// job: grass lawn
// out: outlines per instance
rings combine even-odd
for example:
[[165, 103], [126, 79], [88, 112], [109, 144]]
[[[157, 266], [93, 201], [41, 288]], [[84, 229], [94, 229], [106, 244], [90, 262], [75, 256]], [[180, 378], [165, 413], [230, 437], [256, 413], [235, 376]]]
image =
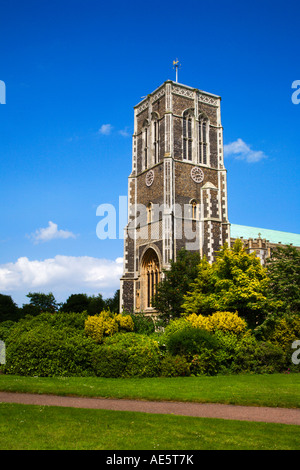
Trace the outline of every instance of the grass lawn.
[[[0, 403], [0, 450], [60, 450], [165, 450], [241, 450], [245, 449], [250, 450], [300, 450], [300, 426], [178, 416], [102, 410], [95, 410]], [[134, 398], [152, 400], [164, 400], [226, 403], [231, 404], [296, 408], [300, 406], [300, 374], [276, 374], [272, 375], [249, 375], [202, 377], [127, 379], [110, 379], [89, 377], [55, 378], [28, 377], [0, 375], [0, 390], [6, 391], [117, 398]]]
[[165, 450], [268, 450], [300, 450], [300, 427], [291, 425], [271, 424], [176, 416], [172, 415], [153, 415], [142, 413], [96, 410], [12, 404], [1, 404], [0, 405], [0, 450], [151, 450], [159, 452]]
[[189, 401], [262, 406], [300, 408], [300, 374], [293, 374], [243, 375], [204, 377], [157, 378], [133, 379], [115, 379], [88, 377], [52, 378], [11, 376], [7, 375], [0, 375], [0, 390], [7, 391], [41, 393], [64, 395], [75, 395], [79, 396], [117, 398], [132, 398], [153, 400]]

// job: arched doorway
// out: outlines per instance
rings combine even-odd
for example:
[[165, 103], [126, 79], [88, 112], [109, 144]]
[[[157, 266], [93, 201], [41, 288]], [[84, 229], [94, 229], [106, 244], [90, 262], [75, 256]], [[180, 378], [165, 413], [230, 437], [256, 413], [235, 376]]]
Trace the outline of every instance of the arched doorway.
[[141, 267], [142, 307], [143, 310], [148, 309], [152, 307], [152, 298], [156, 291], [157, 286], [160, 280], [160, 270], [159, 259], [157, 254], [154, 249], [150, 248], [145, 252], [142, 260]]

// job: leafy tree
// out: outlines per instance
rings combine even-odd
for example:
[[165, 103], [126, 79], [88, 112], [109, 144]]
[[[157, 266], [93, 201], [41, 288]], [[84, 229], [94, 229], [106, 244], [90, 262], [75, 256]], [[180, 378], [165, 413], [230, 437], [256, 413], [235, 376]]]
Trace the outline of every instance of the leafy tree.
[[179, 317], [183, 312], [182, 305], [184, 298], [184, 294], [186, 294], [190, 285], [196, 278], [198, 271], [197, 267], [200, 261], [200, 255], [196, 252], [191, 252], [183, 249], [178, 252], [176, 261], [171, 261], [171, 266], [169, 270], [165, 270], [164, 273], [165, 277], [159, 284], [155, 295], [152, 300], [152, 305], [160, 312], [159, 316], [163, 323], [167, 323], [172, 318]]
[[190, 290], [184, 298], [183, 308], [186, 315], [193, 313], [207, 315], [217, 311], [229, 311], [233, 312], [238, 311], [238, 314], [245, 319], [250, 327], [254, 327], [261, 323], [264, 319], [266, 314], [268, 279], [266, 269], [262, 267], [259, 259], [253, 254], [247, 253], [240, 239], [236, 241], [231, 249], [226, 245], [219, 251], [215, 262], [211, 266], [204, 257], [199, 265], [197, 279], [191, 284]]
[[11, 296], [2, 294], [0, 294], [0, 322], [6, 321], [9, 320], [15, 321], [19, 319], [20, 314], [20, 310], [13, 300]]
[[119, 310], [120, 290], [117, 290], [112, 298], [109, 298], [105, 300], [105, 308], [110, 310], [111, 312], [118, 313], [119, 311]]
[[285, 313], [290, 314], [300, 314], [300, 251], [292, 246], [287, 246], [285, 247], [276, 247], [272, 253], [271, 257], [267, 260], [266, 265], [267, 273], [270, 279], [268, 298], [272, 301], [279, 301], [281, 310]]
[[89, 296], [86, 294], [74, 294], [70, 295], [66, 302], [62, 304], [61, 311], [66, 312], [75, 312], [80, 313], [86, 310], [89, 315], [93, 315], [100, 314], [104, 310], [108, 309], [112, 312], [118, 313], [119, 309], [119, 290], [117, 290], [113, 297], [104, 300], [102, 294], [100, 293], [96, 296]]
[[28, 304], [23, 305], [23, 309], [26, 305], [28, 305], [36, 307], [36, 312], [42, 313], [43, 312], [48, 312], [53, 313], [58, 310], [60, 305], [56, 302], [55, 298], [52, 292], [48, 293], [49, 294], [39, 293], [31, 293], [31, 292], [26, 296], [30, 299], [30, 303]]
[[93, 296], [89, 297], [89, 302], [87, 310], [89, 315], [93, 315], [100, 314], [105, 308], [106, 307], [105, 302], [102, 296], [103, 295], [99, 293], [97, 296]]
[[89, 304], [90, 300], [86, 294], [79, 293], [81, 294], [71, 294], [68, 298], [66, 302], [62, 304], [61, 309], [61, 311], [66, 312], [71, 312], [80, 313], [88, 309]]
[[26, 315], [35, 316], [39, 315], [41, 312], [40, 308], [36, 305], [30, 303], [28, 304], [23, 304], [21, 311], [22, 317], [25, 317]]

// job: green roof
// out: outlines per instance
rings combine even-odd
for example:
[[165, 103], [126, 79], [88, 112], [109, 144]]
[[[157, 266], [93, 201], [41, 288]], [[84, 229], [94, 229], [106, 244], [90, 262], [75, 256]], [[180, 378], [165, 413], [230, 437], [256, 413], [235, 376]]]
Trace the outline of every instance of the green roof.
[[292, 233], [273, 230], [261, 228], [244, 226], [242, 225], [232, 224], [230, 229], [231, 233], [231, 238], [240, 238], [242, 237], [246, 239], [251, 238], [259, 238], [259, 236], [263, 239], [269, 240], [272, 243], [278, 243], [280, 242], [284, 245], [292, 244], [295, 246], [300, 246], [300, 235]]

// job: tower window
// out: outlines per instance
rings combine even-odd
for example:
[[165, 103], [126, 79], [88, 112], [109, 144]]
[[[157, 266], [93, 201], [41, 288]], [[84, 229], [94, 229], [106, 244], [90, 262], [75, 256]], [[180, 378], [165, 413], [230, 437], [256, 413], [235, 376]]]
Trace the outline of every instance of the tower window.
[[154, 156], [154, 164], [158, 163], [159, 159], [159, 123], [156, 119], [153, 124], [153, 138]]
[[143, 123], [142, 134], [143, 155], [143, 170], [147, 169], [148, 168], [149, 160], [148, 143], [149, 135], [149, 122], [146, 118]]
[[200, 115], [198, 124], [198, 128], [199, 132], [198, 131], [199, 139], [199, 163], [202, 164], [206, 165], [208, 162], [208, 130], [209, 128], [207, 119]]
[[190, 201], [190, 217], [193, 219], [197, 219], [197, 201], [194, 199]]
[[144, 130], [144, 164], [145, 170], [148, 166], [148, 130], [146, 127]]
[[193, 142], [192, 135], [192, 116], [191, 116], [189, 111], [186, 111], [183, 116], [183, 159], [191, 161], [192, 159], [192, 140]]
[[150, 202], [147, 206], [147, 222], [148, 224], [152, 222], [152, 203]]

